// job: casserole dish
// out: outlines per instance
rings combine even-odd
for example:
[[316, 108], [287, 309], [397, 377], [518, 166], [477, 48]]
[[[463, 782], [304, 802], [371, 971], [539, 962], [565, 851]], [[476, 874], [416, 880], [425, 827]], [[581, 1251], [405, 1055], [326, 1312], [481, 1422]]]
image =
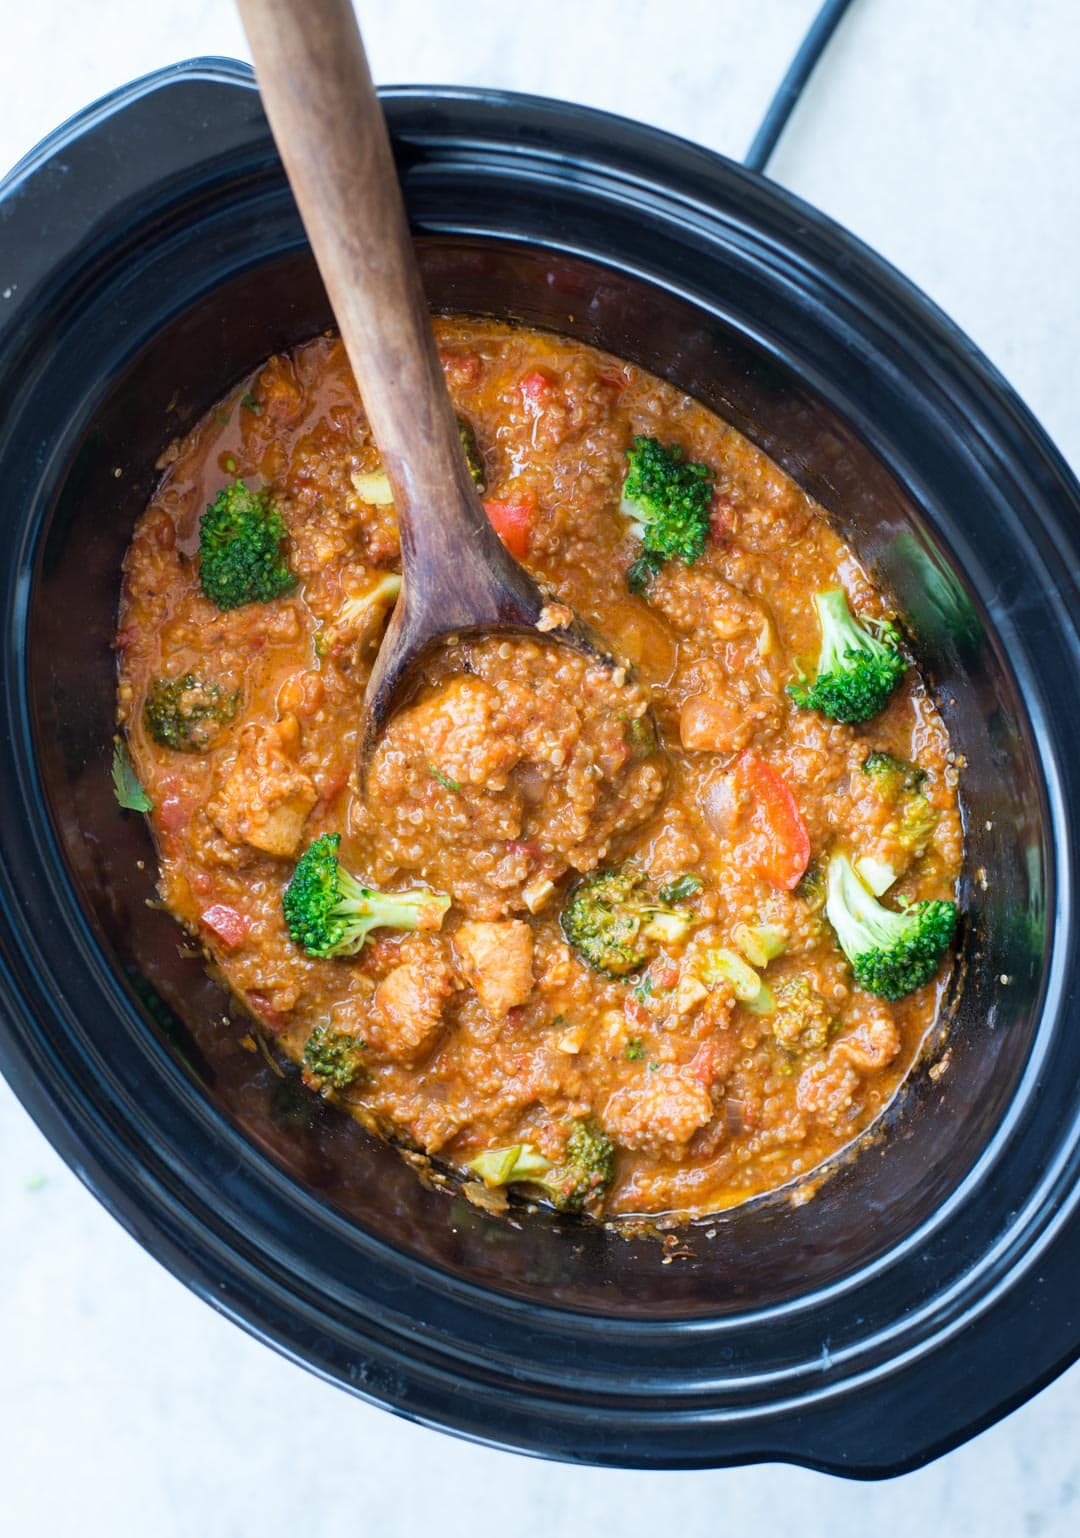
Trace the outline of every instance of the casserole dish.
[[1058, 1373], [1080, 1349], [1074, 1284], [1080, 1239], [1080, 1068], [1074, 810], [1080, 791], [1079, 489], [1041, 430], [969, 343], [899, 276], [837, 227], [757, 176], [687, 143], [583, 109], [494, 93], [424, 88], [383, 93], [432, 306], [514, 319], [579, 337], [668, 378], [734, 423], [822, 503], [904, 609], [959, 754], [968, 838], [958, 981], [941, 1033], [881, 1121], [805, 1202], [785, 1192], [656, 1239], [541, 1217], [509, 1223], [419, 1181], [400, 1157], [240, 1048], [241, 1023], [153, 899], [152, 850], [142, 823], [117, 811], [109, 781], [115, 675], [112, 647], [121, 557], [166, 445], [263, 357], [323, 330], [330, 315], [246, 68], [198, 60], [129, 86], [60, 130], [0, 185], [0, 476], [9, 536], [3, 548], [3, 867], [0, 879], [0, 1064], [33, 1116], [90, 1187], [151, 1251], [214, 1305], [313, 1370], [417, 1420], [545, 1456], [636, 1466], [702, 1466], [777, 1457], [860, 1476], [896, 1473], [953, 1446]]

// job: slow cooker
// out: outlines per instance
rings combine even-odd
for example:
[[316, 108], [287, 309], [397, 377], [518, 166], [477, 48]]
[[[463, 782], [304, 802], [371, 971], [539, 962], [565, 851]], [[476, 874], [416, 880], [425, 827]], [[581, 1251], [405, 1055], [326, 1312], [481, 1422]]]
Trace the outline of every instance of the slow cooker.
[[573, 106], [495, 92], [438, 88], [388, 89], [383, 98], [431, 305], [545, 326], [621, 355], [670, 380], [731, 421], [821, 502], [903, 608], [960, 757], [967, 844], [958, 980], [939, 1028], [902, 1092], [854, 1151], [832, 1162], [811, 1201], [789, 1190], [656, 1235], [525, 1213], [490, 1215], [430, 1181], [271, 1062], [242, 1049], [243, 1022], [154, 899], [154, 854], [143, 820], [118, 810], [110, 782], [115, 672], [112, 644], [122, 556], [165, 447], [262, 358], [324, 330], [332, 319], [247, 68], [227, 60], [196, 60], [137, 81], [67, 123], [0, 183], [0, 484], [3, 493], [0, 946], [0, 1065], [33, 1117], [90, 1189], [153, 1254], [216, 1308], [311, 1370], [415, 1420], [532, 1454], [618, 1465], [692, 1467], [777, 1458], [862, 1477], [909, 1469], [973, 1434], [1061, 1371], [1080, 1350], [1080, 937], [1076, 912], [1080, 765], [1080, 488], [1036, 422], [974, 347], [903, 278], [836, 225], [755, 173], [663, 133]]

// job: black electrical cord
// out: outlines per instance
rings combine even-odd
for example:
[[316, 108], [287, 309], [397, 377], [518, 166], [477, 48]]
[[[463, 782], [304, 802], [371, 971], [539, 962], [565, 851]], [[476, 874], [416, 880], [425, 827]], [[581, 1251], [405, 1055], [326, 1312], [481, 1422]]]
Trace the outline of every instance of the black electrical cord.
[[788, 70], [771, 101], [743, 162], [747, 168], [763, 173], [798, 101], [823, 52], [852, 0], [825, 0], [807, 33]]

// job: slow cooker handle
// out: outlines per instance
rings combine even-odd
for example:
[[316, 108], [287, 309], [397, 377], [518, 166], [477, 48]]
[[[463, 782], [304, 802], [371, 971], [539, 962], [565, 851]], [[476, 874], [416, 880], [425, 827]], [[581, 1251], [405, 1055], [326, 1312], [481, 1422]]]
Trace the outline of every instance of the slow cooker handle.
[[103, 250], [136, 215], [147, 225], [170, 218], [175, 205], [191, 199], [194, 190], [223, 178], [259, 174], [273, 159], [273, 149], [249, 64], [224, 58], [197, 58], [161, 69], [127, 84], [81, 111], [51, 133], [0, 179], [0, 226], [3, 232], [0, 266], [0, 354], [18, 330], [31, 328], [56, 305], [61, 291], [69, 304], [78, 285], [93, 282]]

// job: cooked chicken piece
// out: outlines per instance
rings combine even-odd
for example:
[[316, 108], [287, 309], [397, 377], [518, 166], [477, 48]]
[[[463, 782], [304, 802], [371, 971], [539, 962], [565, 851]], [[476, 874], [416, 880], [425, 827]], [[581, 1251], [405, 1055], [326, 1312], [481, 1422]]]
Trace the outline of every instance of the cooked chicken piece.
[[860, 1081], [854, 1069], [834, 1047], [827, 1059], [814, 1062], [804, 1070], [798, 1081], [796, 1096], [799, 1111], [815, 1117], [826, 1126], [834, 1127], [850, 1114]]
[[686, 1068], [668, 1066], [655, 1071], [645, 1070], [640, 1088], [628, 1087], [616, 1091], [609, 1097], [601, 1118], [604, 1131], [621, 1146], [654, 1155], [670, 1157], [682, 1153], [693, 1135], [710, 1121], [714, 1114], [714, 1103], [706, 1084]]
[[398, 965], [382, 980], [375, 994], [370, 1030], [371, 1044], [376, 1051], [407, 1068], [415, 1067], [429, 1056], [443, 1030], [442, 1008], [452, 991], [453, 985], [449, 970], [438, 956], [422, 959], [415, 957]]
[[526, 1003], [534, 987], [533, 968], [533, 935], [530, 926], [521, 919], [501, 922], [465, 922], [455, 933], [454, 942], [465, 976], [492, 1019], [502, 1019], [510, 1009]]
[[[506, 777], [521, 758], [523, 746], [502, 720], [505, 712], [499, 690], [483, 679], [469, 676], [452, 678], [435, 695], [401, 711], [387, 739], [396, 751], [438, 768], [445, 777], [461, 784], [497, 789], [505, 785]], [[372, 763], [377, 785], [386, 761], [386, 747]]]
[[876, 1073], [889, 1064], [898, 1054], [901, 1048], [901, 1039], [897, 1028], [892, 1019], [882, 1012], [863, 1022], [848, 1036], [837, 1042], [834, 1050], [838, 1056], [845, 1056], [853, 1068], [863, 1073]]
[[292, 755], [299, 734], [293, 717], [269, 727], [252, 723], [242, 734], [239, 751], [230, 773], [206, 807], [208, 815], [220, 832], [233, 843], [243, 843], [266, 854], [284, 858], [293, 856], [298, 849], [306, 820], [319, 798], [313, 781], [299, 769]]

